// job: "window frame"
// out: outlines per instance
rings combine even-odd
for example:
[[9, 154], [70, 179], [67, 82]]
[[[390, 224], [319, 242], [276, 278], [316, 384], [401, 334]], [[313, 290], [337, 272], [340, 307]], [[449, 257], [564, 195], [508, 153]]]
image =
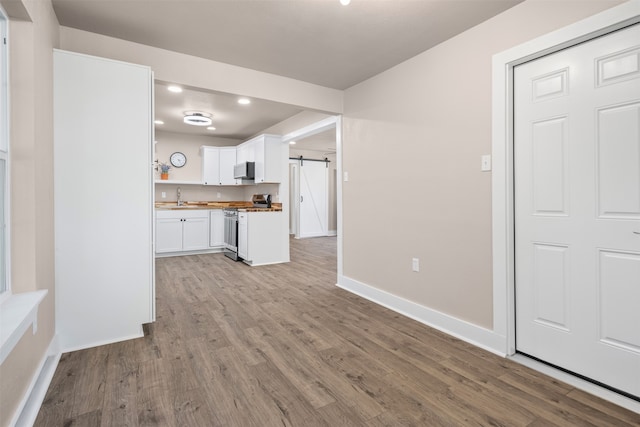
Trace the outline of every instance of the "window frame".
[[10, 122], [9, 63], [9, 18], [0, 4], [0, 160], [5, 160], [4, 179], [4, 187], [0, 192], [3, 200], [0, 200], [0, 209], [3, 209], [4, 224], [0, 223], [0, 227], [4, 227], [4, 233], [0, 235], [0, 239], [4, 237], [4, 254], [0, 254], [4, 259], [4, 271], [0, 271], [1, 276], [0, 279], [5, 283], [0, 283], [0, 303], [8, 299], [12, 294], [11, 286], [10, 261], [11, 246], [10, 231], [10, 178], [11, 174], [10, 159]]

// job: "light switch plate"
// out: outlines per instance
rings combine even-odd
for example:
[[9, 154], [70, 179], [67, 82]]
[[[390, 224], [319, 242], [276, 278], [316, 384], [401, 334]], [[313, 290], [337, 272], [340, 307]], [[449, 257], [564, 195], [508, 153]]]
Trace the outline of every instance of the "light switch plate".
[[349, 176], [348, 172], [344, 171], [346, 172], [343, 172], [343, 178], [344, 182], [348, 182], [349, 180]]
[[481, 158], [481, 171], [491, 171], [491, 155], [482, 155]]

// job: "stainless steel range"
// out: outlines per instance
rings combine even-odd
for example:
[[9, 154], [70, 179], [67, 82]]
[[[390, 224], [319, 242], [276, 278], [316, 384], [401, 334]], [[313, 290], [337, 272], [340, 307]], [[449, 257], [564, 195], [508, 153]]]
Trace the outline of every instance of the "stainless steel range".
[[237, 241], [238, 235], [238, 212], [237, 208], [223, 208], [224, 218], [224, 241], [225, 245], [224, 252], [225, 256], [237, 261], [238, 259]]

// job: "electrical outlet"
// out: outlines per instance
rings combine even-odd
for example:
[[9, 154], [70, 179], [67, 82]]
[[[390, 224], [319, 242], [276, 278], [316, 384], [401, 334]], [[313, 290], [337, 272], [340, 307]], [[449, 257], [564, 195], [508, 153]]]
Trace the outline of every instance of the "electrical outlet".
[[343, 178], [344, 182], [348, 182], [349, 180], [349, 176], [348, 172], [344, 171], [346, 172], [343, 172]]
[[221, 197], [221, 192], [217, 192], [217, 198], [220, 199]]
[[166, 198], [166, 192], [163, 191], [161, 194], [161, 198], [164, 198], [162, 199]]
[[415, 272], [419, 272], [419, 259], [417, 258], [413, 258], [412, 261], [412, 270]]

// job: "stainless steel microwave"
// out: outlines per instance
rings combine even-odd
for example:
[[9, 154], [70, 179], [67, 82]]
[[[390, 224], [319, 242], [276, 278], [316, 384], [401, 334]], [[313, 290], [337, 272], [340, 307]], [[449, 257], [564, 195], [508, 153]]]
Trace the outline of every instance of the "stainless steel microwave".
[[234, 179], [247, 179], [252, 180], [255, 176], [255, 162], [244, 162], [238, 164], [234, 166]]

